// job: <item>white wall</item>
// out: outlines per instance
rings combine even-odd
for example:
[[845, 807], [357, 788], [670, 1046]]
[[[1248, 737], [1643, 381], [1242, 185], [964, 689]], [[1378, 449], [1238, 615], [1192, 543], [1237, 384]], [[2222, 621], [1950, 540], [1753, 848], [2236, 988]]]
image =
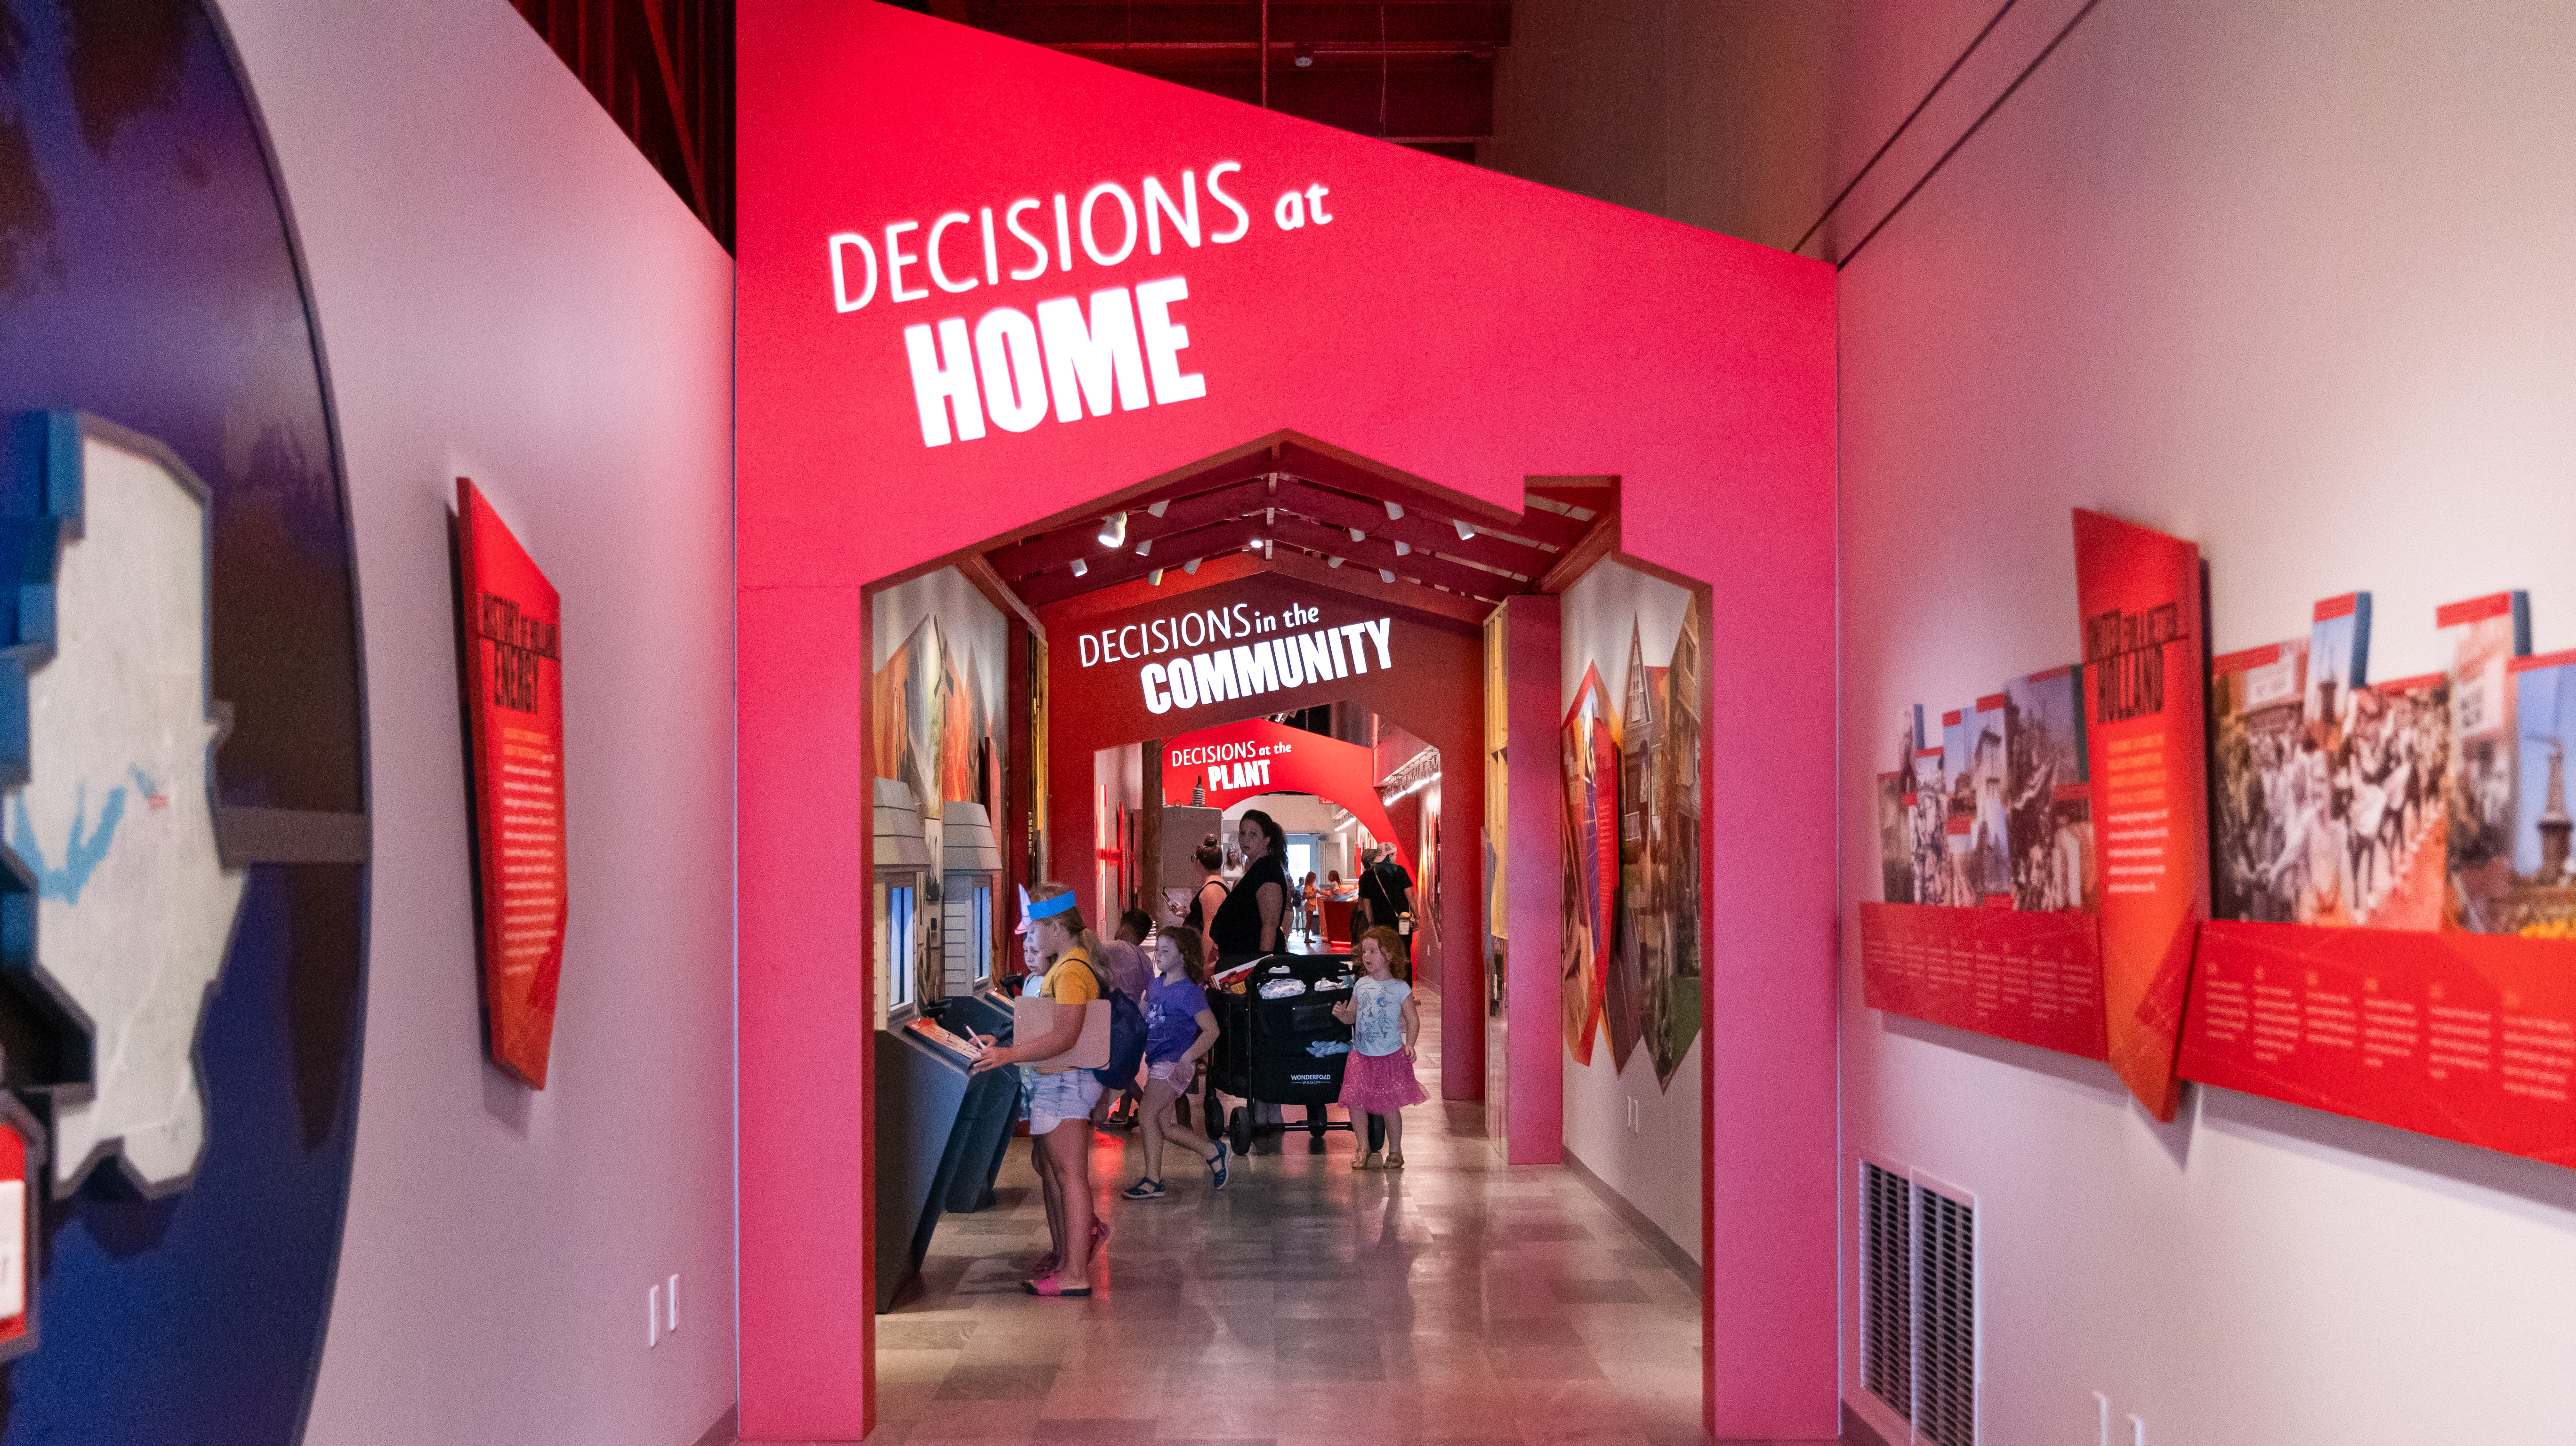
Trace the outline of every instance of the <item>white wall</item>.
[[[1607, 1186], [1634, 1206], [1695, 1261], [1701, 1256], [1700, 1146], [1703, 1093], [1699, 1068], [1707, 1031], [1700, 1032], [1666, 1084], [1658, 1083], [1650, 1050], [1640, 1043], [1623, 1069], [1615, 1066], [1606, 1024], [1597, 1030], [1590, 1064], [1566, 1055], [1563, 1078], [1565, 1147]], [[1597, 670], [1615, 709], [1623, 709], [1632, 629], [1649, 666], [1669, 666], [1690, 597], [1683, 588], [1613, 561], [1604, 561], [1565, 590], [1561, 602], [1562, 709], [1572, 708], [1588, 667]], [[1626, 1117], [1631, 1099], [1637, 1109], [1638, 1127], [1631, 1132]]]
[[[346, 451], [366, 634], [374, 851], [364, 1075], [347, 1235], [308, 1439], [318, 1446], [692, 1443], [734, 1399], [731, 1113], [731, 262], [526, 24], [502, 0], [406, 0], [399, 4], [223, 0], [300, 225]], [[563, 594], [571, 901], [550, 1088], [530, 1095], [482, 1062], [446, 518], [458, 473], [480, 484]], [[683, 1276], [680, 1333], [646, 1348], [646, 1291], [674, 1271]]]
[[[2104, 1068], [1864, 1010], [1850, 901], [1878, 895], [1870, 783], [1883, 721], [1898, 704], [1948, 705], [2076, 651], [2069, 508], [2096, 507], [2199, 541], [2211, 564], [2214, 644], [2220, 652], [2298, 633], [2310, 602], [2358, 587], [2375, 593], [2373, 670], [2387, 677], [2432, 669], [2434, 605], [2508, 586], [2531, 587], [2538, 648], [2575, 646], [2576, 273], [2565, 238], [2576, 225], [2576, 22], [2543, 0], [2433, 6], [2112, 0], [2098, 7], [1842, 274], [1845, 1120], [1850, 1144], [1978, 1192], [1987, 1380], [1983, 1441], [2094, 1442], [2092, 1390], [2148, 1421], [2150, 1441], [2236, 1446], [2571, 1440], [2563, 1388], [2576, 1336], [2576, 1173], [2221, 1091], [2196, 1090], [2177, 1125], [2154, 1127]], [[1855, 94], [1853, 106], [1900, 116], [1915, 95]]]

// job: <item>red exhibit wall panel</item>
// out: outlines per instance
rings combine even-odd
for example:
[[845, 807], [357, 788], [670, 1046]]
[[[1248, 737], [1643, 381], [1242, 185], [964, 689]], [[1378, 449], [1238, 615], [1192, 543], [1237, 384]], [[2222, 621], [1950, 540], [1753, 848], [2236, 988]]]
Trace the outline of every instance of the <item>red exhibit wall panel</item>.
[[738, 430], [741, 1424], [750, 1440], [856, 1439], [872, 1425], [866, 1229], [854, 1219], [870, 1137], [866, 817], [862, 597], [865, 588], [1022, 525], [1068, 520], [1227, 451], [1294, 434], [1366, 459], [1499, 528], [1519, 516], [1531, 476], [1620, 476], [1623, 552], [1712, 585], [1711, 692], [1761, 702], [1711, 730], [1710, 749], [1731, 762], [1709, 802], [1712, 928], [1729, 942], [1710, 972], [1710, 1298], [1755, 1304], [1710, 1314], [1710, 1423], [1718, 1436], [1829, 1438], [1838, 1423], [1834, 783], [1834, 272], [1825, 265], [862, 0], [772, 0], [740, 9]]
[[2203, 925], [2181, 1056], [2183, 1077], [2569, 1167], [2576, 1159], [2576, 947], [2559, 940], [2217, 921]]
[[1998, 908], [1969, 908], [1861, 902], [1862, 956], [1866, 1006], [2097, 1060], [2107, 1060], [2096, 916], [2080, 911], [2024, 912]]
[[456, 523], [465, 642], [482, 960], [490, 1053], [495, 1063], [534, 1089], [546, 1086], [568, 912], [559, 595], [470, 480], [458, 478]]
[[2195, 922], [2208, 914], [2202, 578], [2196, 545], [2080, 508], [2074, 515], [2078, 601], [2083, 623], [2085, 700], [2095, 845], [2101, 881], [2099, 919], [2108, 1059], [2138, 1099], [2160, 1120], [2171, 1120], [2179, 1098], [2174, 1062], [2190, 974]]

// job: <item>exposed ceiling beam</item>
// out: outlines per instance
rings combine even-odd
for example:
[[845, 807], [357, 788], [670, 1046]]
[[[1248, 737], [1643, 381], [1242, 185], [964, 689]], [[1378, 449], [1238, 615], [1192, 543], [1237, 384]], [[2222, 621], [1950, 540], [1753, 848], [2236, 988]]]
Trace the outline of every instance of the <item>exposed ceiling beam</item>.
[[1043, 608], [1056, 601], [1162, 569], [1179, 569], [1191, 560], [1220, 556], [1240, 550], [1262, 532], [1261, 524], [1256, 520], [1228, 522], [1182, 534], [1157, 547], [1151, 558], [1137, 558], [1131, 550], [1104, 555], [1096, 565], [1086, 564], [1086, 575], [1076, 578], [1069, 569], [1052, 571], [1020, 580], [1017, 588], [1033, 607]]
[[1612, 511], [1595, 518], [1583, 539], [1574, 546], [1557, 555], [1557, 561], [1538, 582], [1534, 590], [1543, 593], [1560, 593], [1587, 572], [1593, 565], [1618, 549], [1621, 537], [1618, 512]]
[[1265, 506], [1267, 487], [1265, 479], [1255, 478], [1171, 499], [1159, 519], [1147, 510], [1157, 498], [1133, 498], [1121, 508], [1106, 508], [1093, 517], [1065, 529], [1036, 536], [986, 554], [997, 573], [1008, 578], [1019, 578], [1067, 566], [1078, 558], [1095, 565], [1116, 553], [1099, 545], [1095, 534], [1101, 518], [1123, 509], [1128, 514], [1126, 552], [1149, 540], [1159, 544], [1166, 538], [1246, 515]]
[[968, 549], [956, 556], [955, 564], [963, 577], [993, 604], [1016, 617], [1043, 637], [1045, 625], [1025, 599], [1005, 580], [995, 573], [983, 554]]
[[1469, 626], [1479, 626], [1493, 610], [1494, 604], [1405, 582], [1385, 584], [1374, 571], [1347, 566], [1338, 570], [1292, 549], [1278, 549], [1268, 568], [1311, 584], [1365, 597], [1384, 605], [1450, 619]]
[[1498, 600], [1524, 590], [1523, 586], [1501, 576], [1440, 560], [1419, 552], [1397, 557], [1394, 543], [1373, 537], [1364, 542], [1354, 543], [1347, 532], [1284, 515], [1273, 522], [1271, 534], [1284, 543], [1348, 559], [1348, 564], [1373, 571], [1384, 569], [1468, 595]]
[[1283, 482], [1275, 498], [1278, 504], [1333, 527], [1358, 528], [1373, 536], [1405, 541], [1409, 546], [1467, 560], [1527, 578], [1539, 575], [1551, 564], [1554, 555], [1525, 544], [1482, 535], [1469, 539], [1460, 539], [1450, 518], [1426, 511], [1409, 510], [1402, 520], [1390, 518], [1382, 503], [1349, 497], [1294, 478]]

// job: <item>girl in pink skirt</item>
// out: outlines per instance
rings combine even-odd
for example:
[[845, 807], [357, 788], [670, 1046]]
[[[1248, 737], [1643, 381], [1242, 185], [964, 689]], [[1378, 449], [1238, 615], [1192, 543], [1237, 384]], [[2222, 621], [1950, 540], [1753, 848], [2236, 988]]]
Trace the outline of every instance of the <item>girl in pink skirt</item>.
[[1392, 928], [1369, 928], [1359, 943], [1359, 960], [1365, 972], [1354, 984], [1351, 999], [1334, 1007], [1334, 1017], [1353, 1028], [1353, 1040], [1338, 1101], [1346, 1108], [1360, 1149], [1351, 1170], [1379, 1169], [1375, 1153], [1366, 1148], [1369, 1114], [1383, 1117], [1387, 1151], [1383, 1168], [1400, 1170], [1405, 1163], [1401, 1148], [1402, 1108], [1428, 1098], [1414, 1074], [1414, 1052], [1421, 1022], [1410, 984], [1393, 976], [1392, 961], [1401, 955], [1402, 941]]

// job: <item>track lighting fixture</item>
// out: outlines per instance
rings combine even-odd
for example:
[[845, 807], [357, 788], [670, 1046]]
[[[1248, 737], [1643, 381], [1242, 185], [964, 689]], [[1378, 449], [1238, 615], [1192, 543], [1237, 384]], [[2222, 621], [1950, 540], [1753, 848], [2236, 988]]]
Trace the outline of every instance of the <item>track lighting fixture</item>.
[[1113, 550], [1124, 546], [1127, 526], [1127, 514], [1122, 511], [1104, 519], [1096, 538], [1101, 547]]
[[1378, 570], [1382, 582], [1392, 584], [1397, 580], [1394, 571], [1382, 568]]
[[1463, 520], [1452, 520], [1461, 542], [1473, 540], [1476, 534], [1476, 529], [1470, 524]]
[[1400, 504], [1390, 500], [1383, 503], [1390, 520], [1401, 520], [1405, 515], [1405, 510]]
[[1088, 568], [1084, 560], [1077, 558], [1071, 562], [1071, 571], [1076, 578], [1087, 576]]
[[1410, 544], [1399, 539], [1394, 544], [1396, 555], [1400, 557], [1409, 555], [1411, 549]]
[[1311, 43], [1299, 42], [1292, 49], [1292, 63], [1297, 69], [1311, 68], [1315, 58], [1315, 48]]
[[1137, 556], [1142, 557], [1149, 556], [1154, 539], [1148, 538], [1138, 544], [1135, 551]]
[[1194, 575], [1198, 569], [1202, 560], [1194, 558], [1183, 566], [1184, 575]]
[[1363, 542], [1367, 539], [1365, 532], [1361, 529], [1353, 527], [1348, 529], [1351, 539], [1355, 543]]
[[1164, 575], [1164, 569], [1157, 568], [1149, 571], [1148, 576], [1149, 585], [1159, 587]]
[[1146, 510], [1151, 517], [1158, 519], [1162, 518], [1170, 503], [1170, 499], [1161, 499], [1151, 504]]

